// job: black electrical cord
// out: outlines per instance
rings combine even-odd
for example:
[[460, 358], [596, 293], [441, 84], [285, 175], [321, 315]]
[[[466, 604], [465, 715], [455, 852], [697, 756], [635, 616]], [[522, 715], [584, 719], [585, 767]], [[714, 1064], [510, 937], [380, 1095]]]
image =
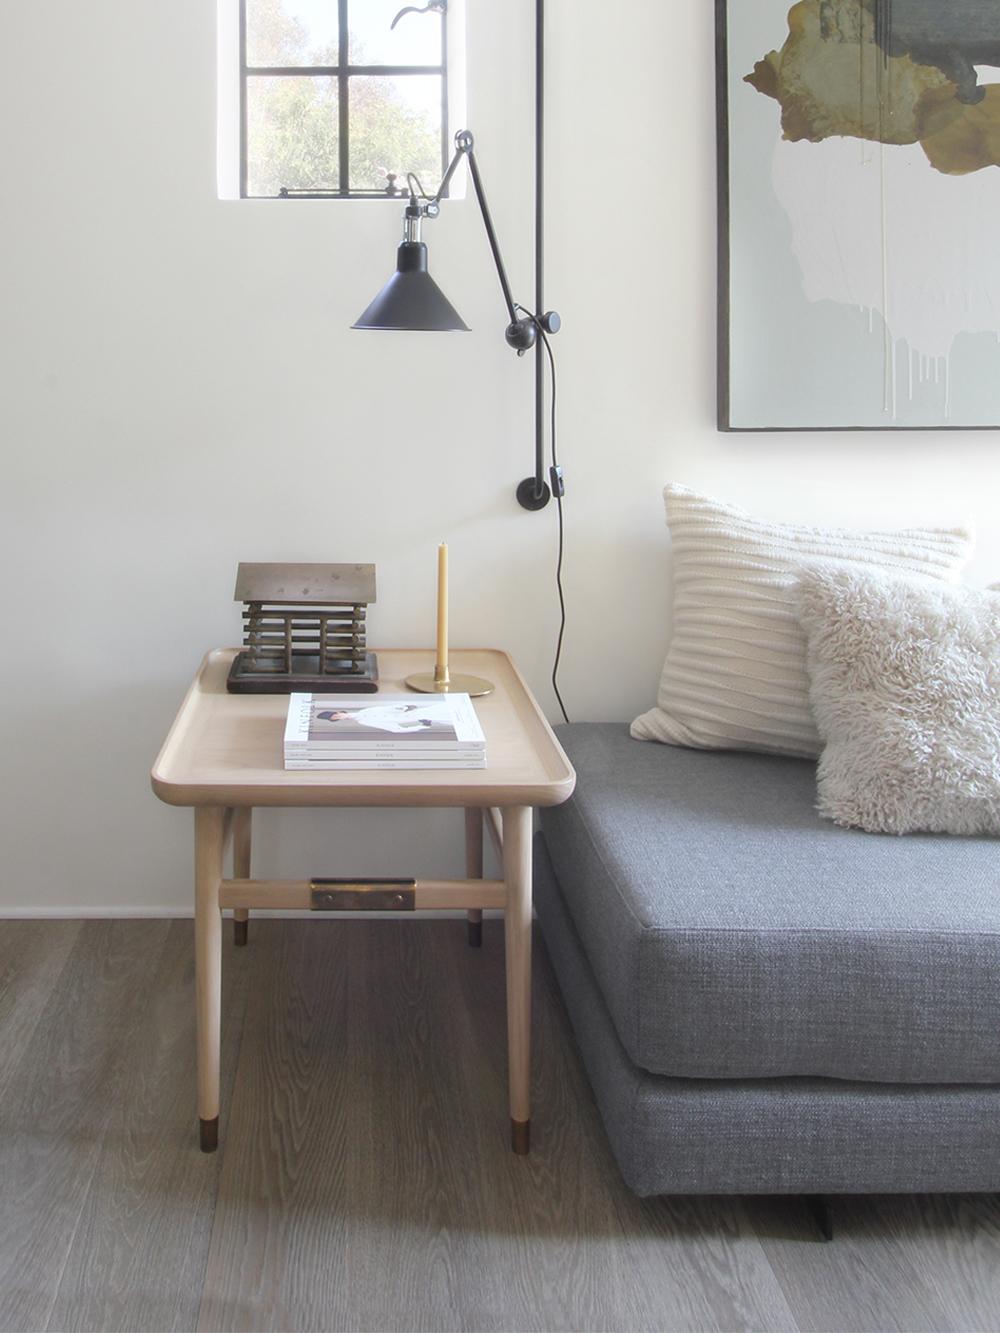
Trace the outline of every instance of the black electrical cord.
[[565, 542], [563, 500], [558, 470], [557, 447], [557, 381], [555, 357], [545, 328], [534, 314], [519, 304], [515, 308], [531, 319], [545, 348], [549, 362], [551, 385], [550, 431], [551, 439], [552, 493], [556, 502], [558, 519], [558, 548], [556, 570], [556, 586], [560, 609], [560, 624], [551, 677], [552, 686], [564, 720], [568, 725], [570, 720], [559, 689], [558, 676], [567, 618], [562, 576]]
[[544, 344], [548, 356], [551, 380], [551, 448], [553, 492], [557, 507], [558, 523], [558, 549], [556, 571], [556, 584], [560, 608], [560, 625], [551, 678], [552, 686], [565, 722], [569, 725], [569, 718], [558, 685], [558, 674], [566, 625], [566, 608], [562, 577], [564, 554], [564, 522], [562, 489], [559, 480], [557, 456], [556, 368], [555, 359], [549, 339], [544, 330], [536, 319], [536, 326]]

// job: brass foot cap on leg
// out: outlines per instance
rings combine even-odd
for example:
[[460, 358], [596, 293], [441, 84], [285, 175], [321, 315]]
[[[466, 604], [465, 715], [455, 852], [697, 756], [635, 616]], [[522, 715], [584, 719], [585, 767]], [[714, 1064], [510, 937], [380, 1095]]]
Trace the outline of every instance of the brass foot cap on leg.
[[469, 947], [478, 948], [482, 947], [482, 921], [477, 922], [467, 922], [468, 936], [468, 943]]
[[200, 1133], [200, 1148], [202, 1152], [209, 1153], [217, 1150], [218, 1144], [219, 1118], [209, 1119], [199, 1119]]
[[528, 1155], [530, 1148], [530, 1120], [521, 1122], [511, 1119], [511, 1144], [513, 1152], [518, 1155]]
[[237, 947], [241, 947], [246, 946], [248, 938], [248, 921], [236, 920], [234, 923], [234, 942]]

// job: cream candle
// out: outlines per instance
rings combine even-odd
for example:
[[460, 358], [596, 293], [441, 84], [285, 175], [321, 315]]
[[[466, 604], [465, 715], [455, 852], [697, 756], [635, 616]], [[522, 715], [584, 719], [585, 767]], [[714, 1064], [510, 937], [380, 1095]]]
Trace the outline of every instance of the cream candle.
[[437, 655], [435, 677], [438, 681], [448, 681], [448, 547], [446, 543], [441, 543], [438, 548], [438, 592], [437, 615]]

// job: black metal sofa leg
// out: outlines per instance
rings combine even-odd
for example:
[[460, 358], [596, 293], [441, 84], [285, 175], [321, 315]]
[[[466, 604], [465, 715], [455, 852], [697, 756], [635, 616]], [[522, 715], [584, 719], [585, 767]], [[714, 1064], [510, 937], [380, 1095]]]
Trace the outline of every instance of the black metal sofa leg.
[[828, 1242], [833, 1240], [833, 1221], [830, 1201], [822, 1195], [803, 1195], [806, 1207], [820, 1234], [823, 1241]]

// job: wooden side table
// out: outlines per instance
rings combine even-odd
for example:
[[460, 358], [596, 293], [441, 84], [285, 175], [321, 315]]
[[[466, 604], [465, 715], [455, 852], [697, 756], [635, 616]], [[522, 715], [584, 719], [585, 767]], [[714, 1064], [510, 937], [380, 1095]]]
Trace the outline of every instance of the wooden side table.
[[[453, 652], [454, 669], [492, 679], [497, 690], [475, 704], [486, 738], [486, 770], [286, 771], [283, 767], [283, 735], [288, 696], [227, 694], [226, 678], [237, 649], [223, 649], [207, 654], [172, 726], [151, 774], [153, 790], [163, 802], [195, 809], [195, 925], [200, 1143], [203, 1151], [213, 1151], [218, 1144], [223, 909], [234, 909], [236, 944], [245, 944], [250, 910], [306, 908], [319, 912], [448, 909], [467, 910], [471, 944], [479, 943], [483, 908], [503, 908], [505, 917], [510, 1119], [513, 1151], [526, 1154], [530, 1139], [531, 873], [532, 809], [564, 802], [574, 790], [575, 772], [509, 655], [492, 649]], [[466, 879], [450, 881], [260, 880], [250, 876], [252, 809], [262, 807], [462, 807], [466, 813]], [[432, 668], [432, 652], [385, 650], [378, 652], [382, 692], [403, 693], [405, 676]], [[503, 879], [483, 879], [483, 827], [492, 835], [502, 859]], [[225, 878], [224, 857], [232, 842], [233, 877]]]

